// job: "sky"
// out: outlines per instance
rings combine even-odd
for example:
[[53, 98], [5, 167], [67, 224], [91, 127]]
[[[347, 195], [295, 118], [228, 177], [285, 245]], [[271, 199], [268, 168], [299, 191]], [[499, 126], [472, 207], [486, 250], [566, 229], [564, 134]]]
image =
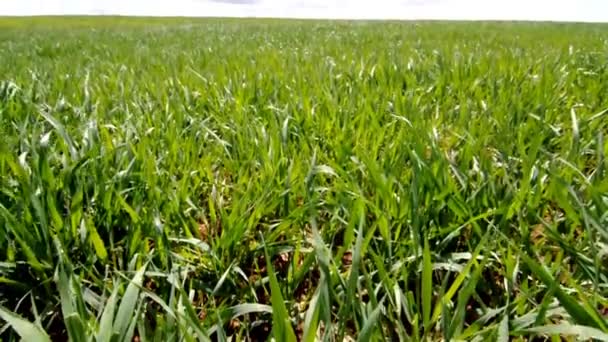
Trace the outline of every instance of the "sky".
[[608, 22], [608, 0], [0, 0], [0, 15], [51, 15], [102, 14], [152, 16], [197, 16], [319, 18], [354, 19], [439, 19], [472, 20], [522, 20]]

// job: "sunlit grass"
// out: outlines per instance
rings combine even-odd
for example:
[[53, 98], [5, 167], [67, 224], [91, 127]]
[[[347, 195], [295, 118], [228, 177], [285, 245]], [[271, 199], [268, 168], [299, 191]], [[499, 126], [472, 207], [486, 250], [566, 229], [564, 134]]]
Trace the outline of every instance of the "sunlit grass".
[[389, 23], [211, 19], [39, 18], [0, 20], [0, 322], [2, 340], [70, 339], [77, 341], [251, 340], [302, 340], [525, 340], [534, 336], [608, 339], [608, 181], [605, 156], [608, 151], [608, 25], [480, 23]]

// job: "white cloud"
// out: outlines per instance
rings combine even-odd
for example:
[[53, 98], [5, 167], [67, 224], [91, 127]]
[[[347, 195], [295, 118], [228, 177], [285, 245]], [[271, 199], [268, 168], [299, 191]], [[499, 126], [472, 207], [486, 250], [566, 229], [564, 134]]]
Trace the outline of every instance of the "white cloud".
[[541, 20], [570, 21], [593, 21], [608, 22], [608, 0], [223, 0], [219, 1], [203, 0], [0, 0], [0, 15], [78, 14], [97, 14], [101, 13], [129, 15], [174, 16], [231, 16], [319, 18], [426, 19], [456, 19]]

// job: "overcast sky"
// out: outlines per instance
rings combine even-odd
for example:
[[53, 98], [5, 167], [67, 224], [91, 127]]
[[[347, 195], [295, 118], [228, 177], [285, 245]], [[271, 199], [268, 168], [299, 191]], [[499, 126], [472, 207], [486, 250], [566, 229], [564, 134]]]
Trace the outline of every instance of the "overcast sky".
[[0, 15], [80, 14], [108, 14], [158, 16], [223, 16], [246, 17], [268, 17], [382, 19], [474, 19], [578, 21], [608, 22], [608, 0], [0, 0]]

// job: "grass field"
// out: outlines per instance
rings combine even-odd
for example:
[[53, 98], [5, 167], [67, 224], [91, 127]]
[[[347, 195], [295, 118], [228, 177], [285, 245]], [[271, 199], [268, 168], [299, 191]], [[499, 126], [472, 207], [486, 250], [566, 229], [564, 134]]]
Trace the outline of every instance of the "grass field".
[[1, 340], [148, 341], [247, 340], [306, 341], [449, 340], [498, 341], [566, 338], [608, 340], [608, 111], [608, 25], [530, 23], [352, 22], [260, 20], [89, 18], [0, 18], [0, 336]]

